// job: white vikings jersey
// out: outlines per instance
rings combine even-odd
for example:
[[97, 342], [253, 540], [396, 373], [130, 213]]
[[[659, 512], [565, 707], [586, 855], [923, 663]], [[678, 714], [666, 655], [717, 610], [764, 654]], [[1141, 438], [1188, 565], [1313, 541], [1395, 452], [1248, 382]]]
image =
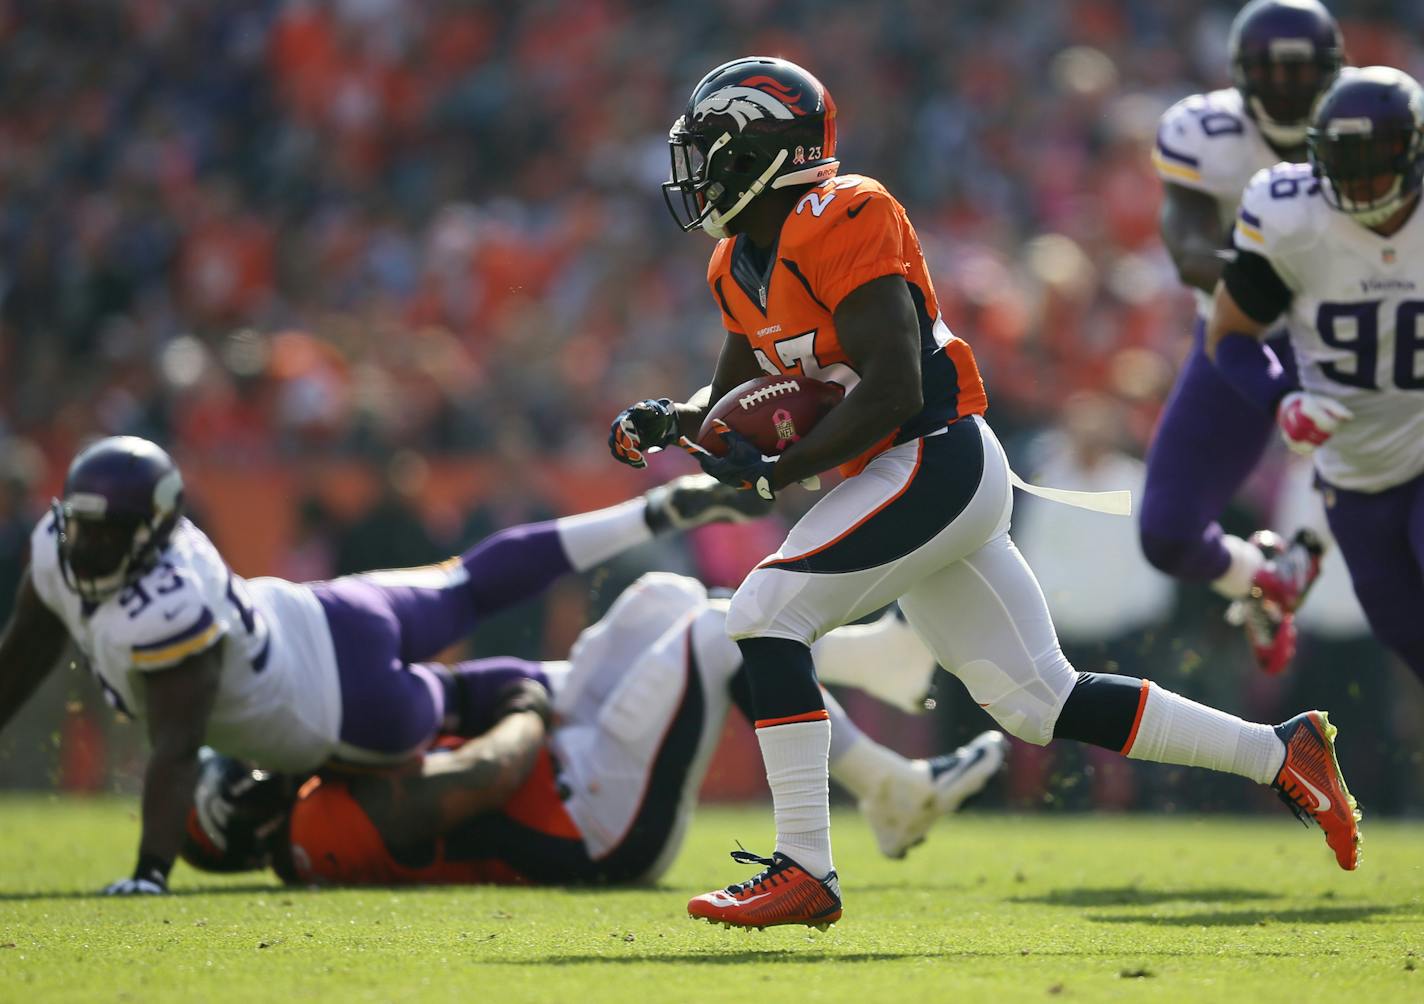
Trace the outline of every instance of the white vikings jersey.
[[[1162, 181], [1202, 192], [1217, 200], [1223, 236], [1231, 226], [1245, 186], [1257, 171], [1271, 166], [1280, 160], [1247, 114], [1240, 93], [1234, 87], [1191, 96], [1176, 103], [1161, 118], [1152, 161]], [[1208, 315], [1211, 296], [1200, 290], [1194, 290], [1200, 315]]]
[[1424, 472], [1424, 213], [1417, 212], [1399, 233], [1384, 238], [1327, 205], [1321, 195], [1321, 183], [1306, 165], [1281, 164], [1256, 174], [1244, 194], [1235, 230], [1236, 247], [1266, 257], [1293, 295], [1287, 317], [1303, 389], [1343, 402], [1354, 413], [1315, 454], [1316, 469], [1332, 486], [1373, 493], [1403, 483]]
[[316, 769], [330, 756], [339, 736], [341, 705], [334, 651], [324, 613], [309, 588], [283, 580], [263, 578], [246, 581], [232, 573], [208, 538], [187, 519], [181, 519], [159, 561], [140, 579], [98, 605], [89, 607], [63, 583], [54, 516], [46, 515], [31, 536], [31, 574], [37, 593], [45, 604], [60, 617], [100, 683], [111, 704], [135, 718], [145, 717], [143, 674], [170, 668], [215, 645], [223, 645], [221, 679], [206, 735], [208, 746], [273, 770], [296, 771]]

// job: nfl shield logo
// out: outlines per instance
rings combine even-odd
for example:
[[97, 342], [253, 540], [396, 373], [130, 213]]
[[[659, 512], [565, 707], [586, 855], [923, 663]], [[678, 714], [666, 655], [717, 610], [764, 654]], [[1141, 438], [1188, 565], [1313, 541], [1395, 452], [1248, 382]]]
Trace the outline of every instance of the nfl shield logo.
[[779, 439], [794, 441], [798, 438], [794, 423], [790, 416], [784, 412], [779, 412], [775, 417], [774, 428]]
[[1384, 264], [1391, 265], [1395, 263], [1396, 259], [1396, 253], [1395, 249], [1391, 247], [1389, 247], [1382, 249], [1382, 259]]

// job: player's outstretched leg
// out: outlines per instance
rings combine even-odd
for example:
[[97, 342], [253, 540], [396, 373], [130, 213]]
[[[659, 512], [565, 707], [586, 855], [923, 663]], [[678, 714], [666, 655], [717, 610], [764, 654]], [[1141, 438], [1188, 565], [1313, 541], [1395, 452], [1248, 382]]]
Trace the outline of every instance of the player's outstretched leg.
[[[1142, 679], [1084, 673], [1069, 696], [1055, 726], [1054, 735], [1116, 749], [1131, 758], [1235, 773], [1273, 787], [1302, 818], [1311, 817], [1321, 826], [1341, 868], [1352, 870], [1358, 865], [1359, 813], [1337, 765], [1333, 743], [1336, 732], [1322, 712], [1307, 712], [1278, 727], [1252, 723], [1175, 694]], [[1136, 692], [1136, 711], [1129, 716], [1126, 710]]]
[[401, 658], [407, 662], [427, 661], [469, 634], [481, 620], [541, 594], [566, 572], [587, 570], [662, 533], [691, 528], [713, 522], [751, 519], [761, 507], [752, 507], [736, 496], [745, 495], [702, 474], [680, 478], [618, 505], [535, 524], [520, 525], [497, 532], [456, 557], [435, 565], [363, 573], [320, 584], [319, 590], [380, 591], [379, 603], [389, 608], [399, 627]]
[[[902, 608], [946, 668], [963, 681], [973, 697], [1010, 734], [1041, 745], [1060, 737], [1115, 750], [1131, 758], [1235, 773], [1267, 785], [1277, 784], [1288, 759], [1284, 734], [1269, 725], [1253, 723], [1190, 700], [1144, 680], [1114, 675], [1076, 672], [1061, 654], [1043, 596], [1026, 564], [1005, 533], [968, 558], [935, 574], [901, 599]], [[1318, 726], [1321, 748], [1331, 748], [1333, 734]], [[1325, 792], [1325, 777], [1318, 771], [1308, 776]], [[1347, 838], [1331, 833], [1333, 848]], [[1355, 863], [1336, 853], [1343, 868]], [[1351, 843], [1358, 837], [1357, 826], [1348, 838]]]

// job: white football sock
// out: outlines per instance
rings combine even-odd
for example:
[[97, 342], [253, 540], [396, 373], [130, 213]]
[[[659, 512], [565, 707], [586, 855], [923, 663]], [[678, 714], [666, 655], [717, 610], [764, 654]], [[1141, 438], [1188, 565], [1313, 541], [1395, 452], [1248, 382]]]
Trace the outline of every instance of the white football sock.
[[815, 877], [823, 877], [833, 869], [830, 838], [828, 760], [831, 732], [829, 719], [759, 727], [756, 732], [773, 798], [774, 816], [777, 834], [776, 849], [792, 859]]
[[576, 571], [584, 571], [654, 537], [645, 520], [646, 503], [642, 496], [608, 508], [556, 519], [556, 525], [564, 551]]
[[1227, 571], [1211, 583], [1212, 588], [1219, 594], [1230, 599], [1244, 598], [1249, 592], [1255, 575], [1264, 566], [1265, 558], [1260, 548], [1237, 536], [1224, 534], [1221, 540], [1231, 557]]
[[1240, 718], [1195, 702], [1149, 683], [1147, 698], [1130, 747], [1125, 753], [1129, 758], [1210, 769], [1238, 774], [1264, 784], [1273, 781], [1284, 760], [1285, 748], [1271, 726], [1246, 722]]

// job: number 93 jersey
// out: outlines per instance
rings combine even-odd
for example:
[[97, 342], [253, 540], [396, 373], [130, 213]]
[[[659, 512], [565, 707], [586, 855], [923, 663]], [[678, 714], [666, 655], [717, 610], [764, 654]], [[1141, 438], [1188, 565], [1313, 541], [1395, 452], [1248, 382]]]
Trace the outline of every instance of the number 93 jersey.
[[54, 516], [43, 516], [31, 537], [31, 576], [39, 598], [62, 620], [113, 707], [131, 717], [145, 718], [143, 675], [172, 668], [215, 646], [221, 646], [221, 677], [205, 741], [219, 751], [277, 771], [315, 770], [335, 749], [340, 725], [340, 688], [329, 631], [319, 603], [307, 588], [278, 579], [243, 580], [231, 572], [210, 540], [186, 518], [181, 520], [157, 562], [139, 579], [96, 606], [87, 605], [62, 581]]
[[840, 469], [846, 477], [860, 472], [872, 457], [895, 443], [911, 441], [958, 418], [986, 411], [986, 393], [971, 350], [944, 323], [918, 238], [902, 206], [876, 180], [855, 174], [828, 180], [806, 192], [782, 225], [776, 246], [764, 256], [743, 235], [719, 241], [709, 263], [708, 280], [728, 331], [747, 338], [762, 369], [769, 374], [801, 375], [839, 384], [851, 392], [860, 379], [836, 332], [834, 312], [844, 298], [858, 287], [881, 276], [900, 275], [907, 281], [918, 318], [924, 407], [894, 434]]
[[1401, 230], [1385, 238], [1325, 204], [1320, 183], [1307, 165], [1279, 164], [1254, 176], [1243, 197], [1233, 237], [1237, 249], [1265, 257], [1290, 293], [1289, 326], [1303, 389], [1343, 402], [1354, 414], [1315, 453], [1316, 470], [1332, 486], [1375, 493], [1405, 482], [1424, 472], [1424, 212], [1417, 211]]

